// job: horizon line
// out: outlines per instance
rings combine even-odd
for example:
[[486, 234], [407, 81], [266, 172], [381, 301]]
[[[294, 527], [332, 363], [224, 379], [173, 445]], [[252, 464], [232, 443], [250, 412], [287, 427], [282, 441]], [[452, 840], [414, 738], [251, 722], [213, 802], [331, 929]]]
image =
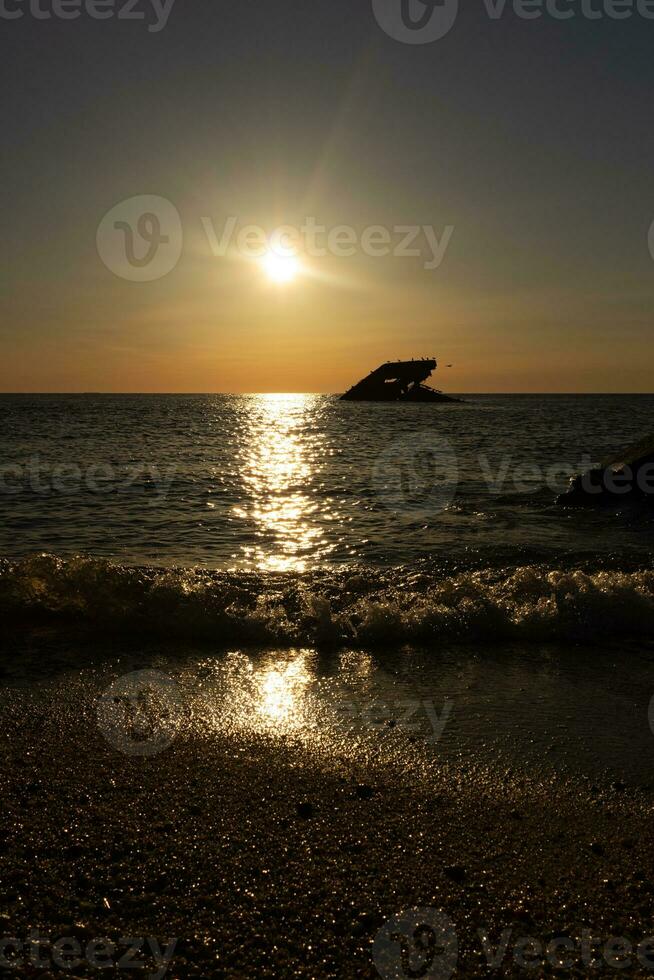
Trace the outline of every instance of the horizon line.
[[[180, 391], [164, 390], [159, 391], [119, 390], [90, 390], [0, 390], [0, 396], [28, 396], [32, 395], [45, 396], [90, 396], [119, 396], [136, 395], [144, 397], [153, 397], [166, 395], [207, 397], [214, 396], [228, 396], [232, 397], [262, 395], [322, 395], [328, 397], [338, 397], [345, 392], [321, 391], [280, 390], [258, 391]], [[545, 395], [558, 396], [572, 395], [579, 396], [647, 396], [654, 395], [654, 391], [577, 391], [573, 390], [561, 391], [501, 391], [457, 390], [442, 393], [442, 394], [477, 396], [541, 396]], [[397, 404], [389, 401], [379, 404]], [[367, 403], [377, 403], [373, 398]]]

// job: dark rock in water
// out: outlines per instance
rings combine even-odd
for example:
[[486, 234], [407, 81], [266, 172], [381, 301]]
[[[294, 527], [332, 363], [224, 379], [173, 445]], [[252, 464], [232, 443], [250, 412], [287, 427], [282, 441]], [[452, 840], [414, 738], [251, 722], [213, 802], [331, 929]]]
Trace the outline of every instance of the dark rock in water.
[[457, 883], [463, 883], [467, 875], [466, 869], [463, 866], [457, 865], [447, 866], [443, 869], [446, 876]]
[[370, 786], [365, 784], [361, 784], [356, 786], [355, 792], [358, 798], [366, 800], [371, 798], [374, 794], [374, 789]]
[[604, 460], [599, 466], [573, 478], [569, 490], [557, 497], [557, 503], [569, 506], [619, 506], [625, 503], [645, 502], [654, 504], [654, 435], [650, 435], [629, 446], [619, 453]]
[[296, 808], [298, 816], [303, 819], [307, 819], [311, 818], [314, 814], [314, 808], [312, 804], [308, 802], [302, 802], [298, 803]]
[[390, 362], [384, 363], [352, 387], [341, 396], [342, 400], [373, 401], [440, 402], [459, 402], [460, 400], [433, 389], [423, 383], [437, 367], [437, 360], [424, 358], [417, 360]]

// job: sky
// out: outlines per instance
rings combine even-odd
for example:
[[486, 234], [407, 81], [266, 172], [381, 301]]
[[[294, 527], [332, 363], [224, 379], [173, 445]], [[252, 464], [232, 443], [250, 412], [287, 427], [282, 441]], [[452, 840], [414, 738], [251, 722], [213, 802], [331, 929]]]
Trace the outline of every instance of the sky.
[[[400, 0], [238, 0], [173, 0], [164, 24], [159, 0], [106, 0], [97, 9], [73, 0], [1, 0], [3, 262], [0, 268], [0, 391], [342, 391], [384, 360], [433, 355], [440, 363], [432, 383], [452, 392], [652, 391], [654, 266], [647, 238], [654, 216], [653, 144], [654, 22], [623, 0], [631, 16], [618, 20], [610, 0], [558, 0], [574, 17], [523, 18], [524, 8], [485, 2], [460, 5], [451, 28], [435, 40], [409, 44], [394, 35]], [[411, 15], [432, 14], [417, 0], [409, 0]], [[309, 242], [307, 223], [326, 230]], [[234, 229], [227, 245], [220, 244], [225, 227]], [[246, 245], [246, 226], [259, 228]]]

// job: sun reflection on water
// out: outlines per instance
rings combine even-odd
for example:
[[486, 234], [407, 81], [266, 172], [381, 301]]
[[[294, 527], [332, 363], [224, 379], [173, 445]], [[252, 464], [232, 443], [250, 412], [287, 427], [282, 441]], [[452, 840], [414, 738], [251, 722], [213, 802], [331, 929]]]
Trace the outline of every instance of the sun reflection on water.
[[302, 732], [315, 728], [325, 710], [318, 698], [314, 651], [301, 649], [254, 658], [240, 652], [231, 653], [224, 660], [205, 663], [203, 672], [204, 705], [200, 713], [210, 728], [246, 731], [283, 735]]
[[291, 727], [301, 714], [300, 709], [306, 699], [307, 689], [313, 677], [307, 668], [306, 657], [300, 657], [281, 668], [277, 667], [266, 668], [257, 679], [258, 696], [256, 702], [256, 712], [265, 720]]
[[315, 496], [316, 478], [324, 457], [324, 438], [316, 424], [322, 401], [317, 396], [298, 394], [267, 394], [253, 397], [249, 410], [245, 446], [239, 458], [246, 499], [242, 505], [233, 507], [233, 515], [252, 524], [256, 543], [241, 546], [242, 556], [249, 565], [258, 569], [276, 571], [305, 571], [310, 558], [324, 557], [332, 549], [317, 518], [325, 519], [329, 501], [321, 501]]
[[191, 714], [193, 734], [207, 740], [227, 736], [238, 750], [253, 738], [273, 739], [290, 747], [308, 749], [318, 758], [330, 764], [344, 758], [390, 760], [399, 752], [403, 759], [405, 751], [411, 744], [403, 734], [400, 725], [387, 725], [386, 703], [395, 703], [398, 712], [401, 708], [403, 684], [399, 689], [396, 675], [388, 676], [367, 652], [344, 650], [325, 659], [317, 650], [308, 648], [250, 652], [236, 651], [205, 659], [189, 667], [188, 688], [196, 691]]
[[369, 655], [358, 651], [343, 651], [335, 657], [326, 676], [319, 669], [320, 656], [316, 650], [302, 648], [251, 654], [235, 650], [223, 657], [210, 658], [198, 664], [195, 682], [200, 696], [194, 711], [195, 722], [206, 735], [219, 731], [229, 732], [233, 735], [246, 732], [283, 737], [292, 736], [311, 743], [346, 739], [353, 745], [352, 732], [347, 723], [352, 711], [343, 710], [351, 703], [354, 690], [372, 695], [372, 661]]

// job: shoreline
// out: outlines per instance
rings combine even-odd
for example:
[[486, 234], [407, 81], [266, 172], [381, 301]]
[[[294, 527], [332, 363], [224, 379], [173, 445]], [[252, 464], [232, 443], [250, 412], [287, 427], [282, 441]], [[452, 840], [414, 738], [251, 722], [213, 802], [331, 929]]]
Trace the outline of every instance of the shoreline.
[[[81, 945], [97, 938], [152, 937], [165, 951], [168, 940], [177, 939], [167, 976], [377, 977], [373, 956], [399, 955], [395, 947], [380, 954], [374, 939], [385, 924], [410, 907], [434, 909], [453, 924], [457, 944], [456, 977], [490, 973], [488, 955], [510, 937], [498, 968], [500, 976], [519, 974], [514, 945], [520, 937], [534, 937], [546, 950], [553, 937], [567, 936], [575, 945], [577, 960], [565, 975], [586, 976], [584, 929], [606, 942], [613, 936], [625, 936], [637, 944], [654, 930], [652, 923], [654, 796], [651, 788], [583, 776], [558, 777], [546, 765], [528, 772], [498, 756], [440, 755], [421, 735], [384, 723], [372, 730], [331, 731], [321, 715], [308, 729], [291, 723], [285, 699], [297, 677], [279, 668], [271, 675], [267, 660], [230, 660], [195, 655], [193, 673], [203, 695], [174, 729], [174, 737], [150, 757], [125, 753], [98, 723], [98, 703], [109, 677], [155, 667], [187, 690], [186, 659], [139, 646], [121, 649], [108, 640], [98, 662], [88, 665], [70, 636], [34, 640], [41, 652], [59, 650], [60, 661], [49, 673], [34, 676], [28, 658], [2, 690], [0, 763], [6, 780], [4, 834], [0, 849], [3, 934], [28, 939], [30, 928], [51, 939], [75, 936]], [[243, 668], [267, 699], [263, 716], [247, 697], [247, 688], [215, 674], [215, 662], [228, 663], [230, 677]], [[366, 690], [377, 691], [368, 660], [353, 662]], [[327, 664], [319, 675], [323, 688], [331, 676]], [[96, 975], [83, 962], [74, 975]], [[271, 680], [281, 676], [290, 684], [280, 690]]]

